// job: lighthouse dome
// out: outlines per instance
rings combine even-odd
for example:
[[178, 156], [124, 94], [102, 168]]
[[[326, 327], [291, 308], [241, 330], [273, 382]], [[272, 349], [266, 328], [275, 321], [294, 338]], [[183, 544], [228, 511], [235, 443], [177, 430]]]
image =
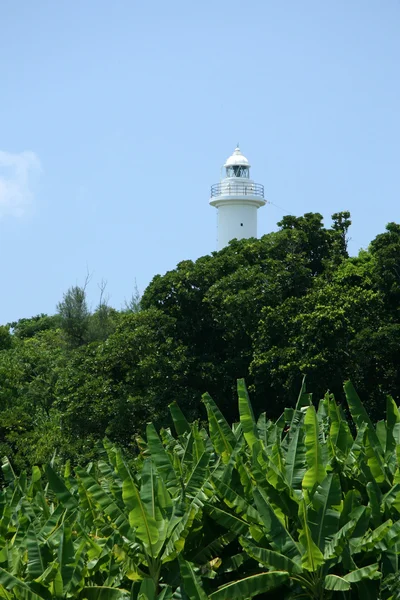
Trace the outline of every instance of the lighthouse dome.
[[224, 165], [224, 167], [238, 166], [244, 166], [249, 168], [250, 166], [248, 159], [242, 154], [240, 149], [238, 145], [234, 151], [232, 155], [229, 157]]

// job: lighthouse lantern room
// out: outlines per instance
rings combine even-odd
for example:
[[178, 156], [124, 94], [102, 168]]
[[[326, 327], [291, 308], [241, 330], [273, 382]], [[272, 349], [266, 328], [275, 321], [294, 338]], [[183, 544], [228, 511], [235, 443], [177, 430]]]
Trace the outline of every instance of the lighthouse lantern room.
[[210, 204], [218, 209], [218, 249], [222, 249], [234, 238], [240, 239], [253, 237], [257, 237], [257, 209], [266, 204], [264, 197], [264, 187], [250, 179], [250, 165], [247, 159], [241, 152], [238, 145], [232, 154], [227, 160], [224, 166], [225, 170], [225, 177], [218, 183], [211, 186], [211, 193]]

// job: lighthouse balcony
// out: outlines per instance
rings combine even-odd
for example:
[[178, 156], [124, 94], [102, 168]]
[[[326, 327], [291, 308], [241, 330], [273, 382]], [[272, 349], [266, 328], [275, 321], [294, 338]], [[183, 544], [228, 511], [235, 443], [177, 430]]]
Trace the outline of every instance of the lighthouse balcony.
[[220, 197], [248, 197], [260, 199], [264, 199], [264, 186], [248, 180], [239, 182], [237, 181], [229, 181], [229, 179], [211, 186], [211, 201]]

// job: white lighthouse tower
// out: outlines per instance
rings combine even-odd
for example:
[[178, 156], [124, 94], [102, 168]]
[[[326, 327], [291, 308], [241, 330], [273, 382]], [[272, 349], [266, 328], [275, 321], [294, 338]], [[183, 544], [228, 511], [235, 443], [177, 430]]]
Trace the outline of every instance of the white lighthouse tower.
[[211, 193], [210, 204], [218, 209], [218, 249], [225, 247], [229, 241], [235, 238], [239, 239], [257, 237], [257, 209], [266, 204], [264, 197], [264, 187], [250, 179], [250, 165], [247, 159], [241, 152], [238, 145], [233, 153], [227, 160], [224, 166], [225, 170], [225, 177], [218, 183], [211, 186]]

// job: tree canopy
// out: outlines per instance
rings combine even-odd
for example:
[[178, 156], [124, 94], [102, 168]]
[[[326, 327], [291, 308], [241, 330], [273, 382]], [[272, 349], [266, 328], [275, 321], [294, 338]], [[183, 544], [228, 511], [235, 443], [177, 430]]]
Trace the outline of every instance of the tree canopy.
[[278, 224], [279, 229], [258, 239], [234, 240], [226, 248], [194, 261], [185, 260], [164, 275], [155, 276], [140, 299], [136, 287], [133, 298], [124, 311], [110, 307], [102, 296], [94, 312], [88, 308], [85, 287], [70, 287], [59, 304], [55, 315], [40, 315], [0, 327], [0, 449], [20, 466], [44, 462], [55, 452], [62, 459], [92, 458], [97, 442], [106, 436], [129, 450], [135, 437], [142, 433], [147, 422], [164, 425], [169, 422], [168, 404], [177, 400], [189, 418], [205, 418], [200, 395], [208, 390], [230, 422], [236, 421], [235, 381], [243, 376], [249, 384], [256, 414], [266, 411], [268, 417], [276, 418], [285, 406], [293, 406], [304, 374], [317, 396], [329, 389], [343, 402], [342, 382], [351, 376], [372, 419], [381, 418], [387, 393], [400, 400], [399, 344], [400, 340], [400, 225], [392, 223], [354, 258], [348, 256], [347, 241], [350, 213], [344, 212], [332, 215], [332, 224], [326, 228], [319, 213], [308, 213], [300, 217], [286, 216]]

